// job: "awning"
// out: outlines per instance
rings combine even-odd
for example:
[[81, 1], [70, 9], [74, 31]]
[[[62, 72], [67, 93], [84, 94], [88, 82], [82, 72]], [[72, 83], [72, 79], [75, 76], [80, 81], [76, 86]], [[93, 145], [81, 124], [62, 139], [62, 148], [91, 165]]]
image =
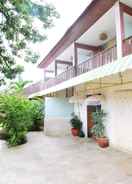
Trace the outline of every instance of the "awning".
[[73, 96], [69, 98], [69, 103], [81, 103], [87, 98], [84, 96]]
[[95, 95], [91, 96], [86, 99], [87, 103], [87, 105], [101, 105], [101, 102], [103, 95]]

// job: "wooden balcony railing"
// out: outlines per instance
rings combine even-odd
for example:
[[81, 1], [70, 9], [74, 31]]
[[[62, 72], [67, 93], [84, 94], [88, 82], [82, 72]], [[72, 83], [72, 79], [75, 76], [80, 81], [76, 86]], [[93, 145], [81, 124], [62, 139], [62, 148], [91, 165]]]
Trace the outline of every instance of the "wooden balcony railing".
[[42, 82], [40, 81], [38, 82], [33, 84], [29, 86], [24, 89], [24, 94], [27, 95], [35, 93], [40, 91]]
[[56, 76], [57, 84], [70, 79], [74, 77], [75, 75], [75, 68], [73, 66], [69, 68], [69, 69], [62, 73]]
[[132, 54], [132, 37], [127, 38], [129, 39], [124, 40], [123, 47], [123, 56], [128, 56], [126, 55]]
[[115, 46], [111, 48], [110, 48], [98, 53], [86, 61], [82, 63], [77, 66], [77, 74], [79, 75], [83, 73], [87, 72], [94, 69], [106, 64], [110, 63], [117, 59], [117, 55], [116, 48]]
[[74, 74], [75, 72], [74, 67], [70, 67], [69, 69], [58, 75], [54, 78], [52, 78], [45, 82], [43, 82], [43, 86], [41, 83], [41, 89], [44, 89], [42, 90], [49, 88], [62, 82], [70, 79], [74, 77], [75, 75]]
[[[115, 45], [114, 47], [110, 48], [98, 53], [86, 61], [82, 63], [77, 66], [77, 70], [75, 73], [75, 69], [74, 67], [70, 67], [69, 69], [62, 73], [58, 75], [54, 78], [47, 80], [49, 81], [44, 82], [42, 81], [35, 84], [31, 85], [25, 89], [25, 94], [29, 95], [40, 91], [43, 90], [47, 89], [56, 85], [72, 78], [76, 76], [87, 72], [104, 65], [112, 62], [116, 60], [117, 58], [117, 49]], [[131, 54], [132, 54], [132, 37], [131, 37], [126, 40], [124, 40], [123, 47], [123, 55], [125, 56]]]

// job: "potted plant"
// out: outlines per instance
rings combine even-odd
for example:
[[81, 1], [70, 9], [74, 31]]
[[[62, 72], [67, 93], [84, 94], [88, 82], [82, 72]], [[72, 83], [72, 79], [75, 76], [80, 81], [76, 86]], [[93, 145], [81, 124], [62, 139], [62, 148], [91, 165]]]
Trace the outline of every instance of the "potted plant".
[[93, 125], [91, 132], [92, 130], [92, 132], [96, 137], [96, 141], [100, 147], [104, 148], [109, 146], [109, 142], [107, 137], [105, 135], [105, 129], [104, 122], [106, 121], [104, 121], [107, 114], [102, 110], [98, 110], [95, 112], [93, 112], [93, 116], [94, 126]]
[[79, 136], [80, 132], [82, 128], [82, 123], [78, 117], [77, 115], [73, 114], [72, 115], [72, 119], [70, 120], [71, 128], [72, 126], [71, 131], [73, 136]]

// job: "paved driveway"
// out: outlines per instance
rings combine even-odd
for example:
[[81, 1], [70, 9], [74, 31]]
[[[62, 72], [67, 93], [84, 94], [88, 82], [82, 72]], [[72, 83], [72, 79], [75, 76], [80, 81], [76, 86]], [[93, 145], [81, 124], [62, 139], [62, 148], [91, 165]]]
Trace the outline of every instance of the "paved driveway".
[[112, 149], [100, 149], [96, 144], [91, 141], [87, 139], [82, 139], [67, 137], [60, 138], [46, 137], [41, 133], [29, 133], [29, 142], [22, 146], [15, 148], [11, 149], [7, 149], [4, 143], [1, 143], [0, 148], [0, 184], [132, 184], [132, 156]]

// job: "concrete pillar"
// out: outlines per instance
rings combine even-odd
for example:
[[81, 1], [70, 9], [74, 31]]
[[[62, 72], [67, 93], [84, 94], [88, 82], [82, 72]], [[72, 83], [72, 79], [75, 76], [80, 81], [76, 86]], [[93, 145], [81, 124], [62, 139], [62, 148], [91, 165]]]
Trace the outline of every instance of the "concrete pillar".
[[74, 63], [75, 73], [75, 77], [77, 75], [77, 71], [78, 59], [78, 50], [75, 44], [74, 45]]
[[123, 10], [119, 2], [120, 1], [116, 2], [115, 7], [115, 17], [116, 31], [116, 35], [117, 51], [117, 58], [120, 59], [123, 55], [123, 41], [125, 37], [125, 32], [124, 21]]

